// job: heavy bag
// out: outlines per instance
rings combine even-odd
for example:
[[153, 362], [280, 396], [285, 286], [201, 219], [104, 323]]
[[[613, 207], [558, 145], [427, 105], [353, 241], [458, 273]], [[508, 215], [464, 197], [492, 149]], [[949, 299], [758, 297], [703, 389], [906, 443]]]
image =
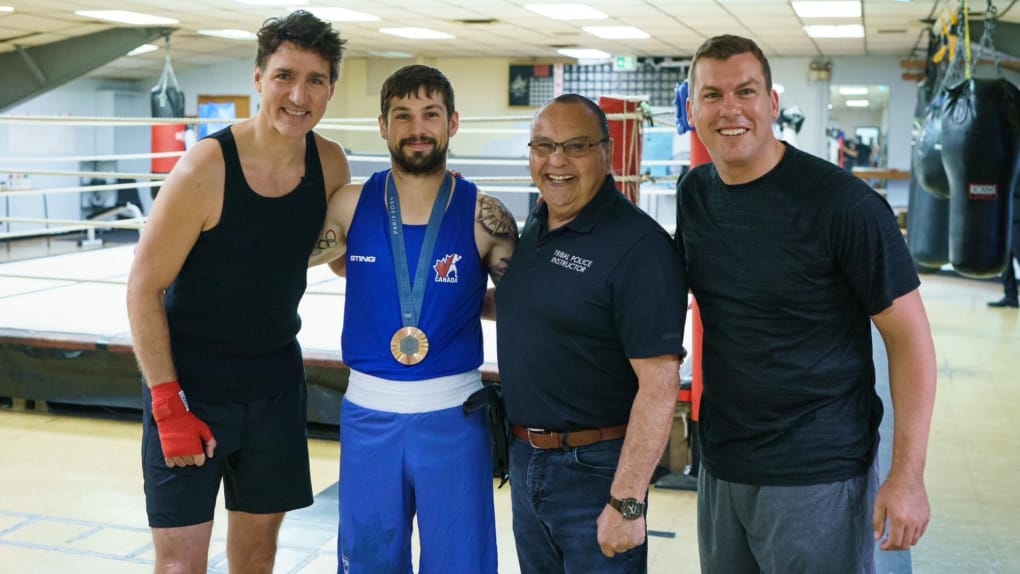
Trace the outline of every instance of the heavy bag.
[[152, 88], [150, 95], [150, 102], [152, 117], [159, 118], [174, 118], [183, 117], [185, 113], [185, 104], [183, 91], [177, 86], [175, 81], [171, 86], [161, 81], [160, 84]]
[[[172, 69], [168, 47], [164, 68], [158, 83], [150, 92], [150, 105], [153, 118], [179, 118], [185, 115], [184, 93], [180, 88]], [[184, 152], [186, 124], [154, 124], [151, 128], [151, 153], [174, 152]], [[154, 157], [151, 161], [151, 172], [156, 173], [169, 173], [180, 158], [176, 157]]]
[[[150, 130], [150, 145], [152, 153], [175, 152], [184, 152], [186, 148], [186, 124], [154, 124]], [[156, 173], [169, 173], [179, 160], [179, 155], [169, 157], [152, 157], [151, 162], [151, 172]]]
[[949, 262], [949, 199], [929, 193], [922, 188], [915, 177], [910, 177], [909, 200], [907, 216], [907, 241], [917, 272], [936, 273], [942, 266]]
[[1011, 194], [1020, 163], [1020, 90], [1004, 79], [972, 79], [948, 88], [942, 110], [942, 161], [950, 184], [949, 255], [954, 269], [963, 275], [975, 278], [989, 278], [999, 276], [1008, 263], [1009, 253]]
[[169, 45], [169, 38], [167, 38], [167, 46], [164, 63], [164, 67], [158, 82], [150, 91], [150, 101], [152, 117], [161, 118], [169, 118], [183, 117], [185, 112], [184, 94], [180, 87], [172, 68]]
[[923, 189], [942, 198], [949, 198], [949, 183], [942, 162], [942, 147], [941, 136], [942, 130], [941, 109], [937, 107], [929, 107], [923, 121], [917, 144], [914, 148], [912, 156], [912, 172], [918, 183]]

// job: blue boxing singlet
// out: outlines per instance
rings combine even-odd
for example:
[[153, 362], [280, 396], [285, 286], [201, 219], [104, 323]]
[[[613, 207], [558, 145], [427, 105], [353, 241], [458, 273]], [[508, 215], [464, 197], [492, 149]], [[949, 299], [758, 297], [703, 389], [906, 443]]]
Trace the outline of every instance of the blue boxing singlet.
[[[342, 338], [342, 360], [352, 369], [377, 377], [393, 380], [419, 380], [463, 373], [478, 368], [483, 360], [480, 314], [487, 283], [486, 271], [479, 255], [474, 233], [477, 190], [475, 184], [456, 178], [451, 201], [445, 213], [428, 269], [429, 274], [418, 326], [429, 338], [429, 352], [420, 364], [407, 366], [400, 363], [390, 354], [390, 341], [395, 332], [402, 327], [399, 299], [389, 236], [389, 219], [386, 211], [385, 190], [389, 170], [374, 173], [364, 185], [347, 237], [347, 281]], [[426, 227], [422, 225], [403, 225], [410, 279], [412, 284]]]

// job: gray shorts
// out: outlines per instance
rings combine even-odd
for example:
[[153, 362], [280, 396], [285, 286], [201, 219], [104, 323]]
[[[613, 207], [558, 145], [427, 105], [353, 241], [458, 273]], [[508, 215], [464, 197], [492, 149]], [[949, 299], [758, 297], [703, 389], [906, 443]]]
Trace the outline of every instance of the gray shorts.
[[698, 532], [701, 569], [702, 574], [875, 574], [872, 513], [879, 482], [877, 460], [868, 473], [844, 481], [804, 486], [756, 486], [715, 479], [703, 466], [699, 474], [698, 495]]

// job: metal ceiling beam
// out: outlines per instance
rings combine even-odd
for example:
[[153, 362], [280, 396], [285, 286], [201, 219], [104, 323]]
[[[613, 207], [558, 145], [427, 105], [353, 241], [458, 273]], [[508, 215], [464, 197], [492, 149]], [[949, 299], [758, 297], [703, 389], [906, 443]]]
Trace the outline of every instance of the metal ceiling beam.
[[4, 70], [4, 79], [0, 86], [0, 112], [31, 98], [56, 88], [110, 62], [123, 56], [136, 47], [172, 33], [175, 28], [115, 28], [46, 44], [29, 47], [15, 46], [15, 51], [0, 53], [0, 70]]

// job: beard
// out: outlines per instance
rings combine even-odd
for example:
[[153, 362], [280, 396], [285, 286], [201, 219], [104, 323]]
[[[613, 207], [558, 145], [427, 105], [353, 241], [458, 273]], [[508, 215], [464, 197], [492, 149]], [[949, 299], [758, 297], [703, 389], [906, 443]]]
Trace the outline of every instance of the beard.
[[[398, 142], [397, 146], [388, 145], [391, 158], [400, 170], [410, 175], [429, 175], [445, 169], [446, 154], [448, 148], [439, 146], [433, 138], [408, 138]], [[409, 153], [404, 152], [404, 145], [424, 142], [431, 143], [435, 147], [429, 152], [416, 151]]]

